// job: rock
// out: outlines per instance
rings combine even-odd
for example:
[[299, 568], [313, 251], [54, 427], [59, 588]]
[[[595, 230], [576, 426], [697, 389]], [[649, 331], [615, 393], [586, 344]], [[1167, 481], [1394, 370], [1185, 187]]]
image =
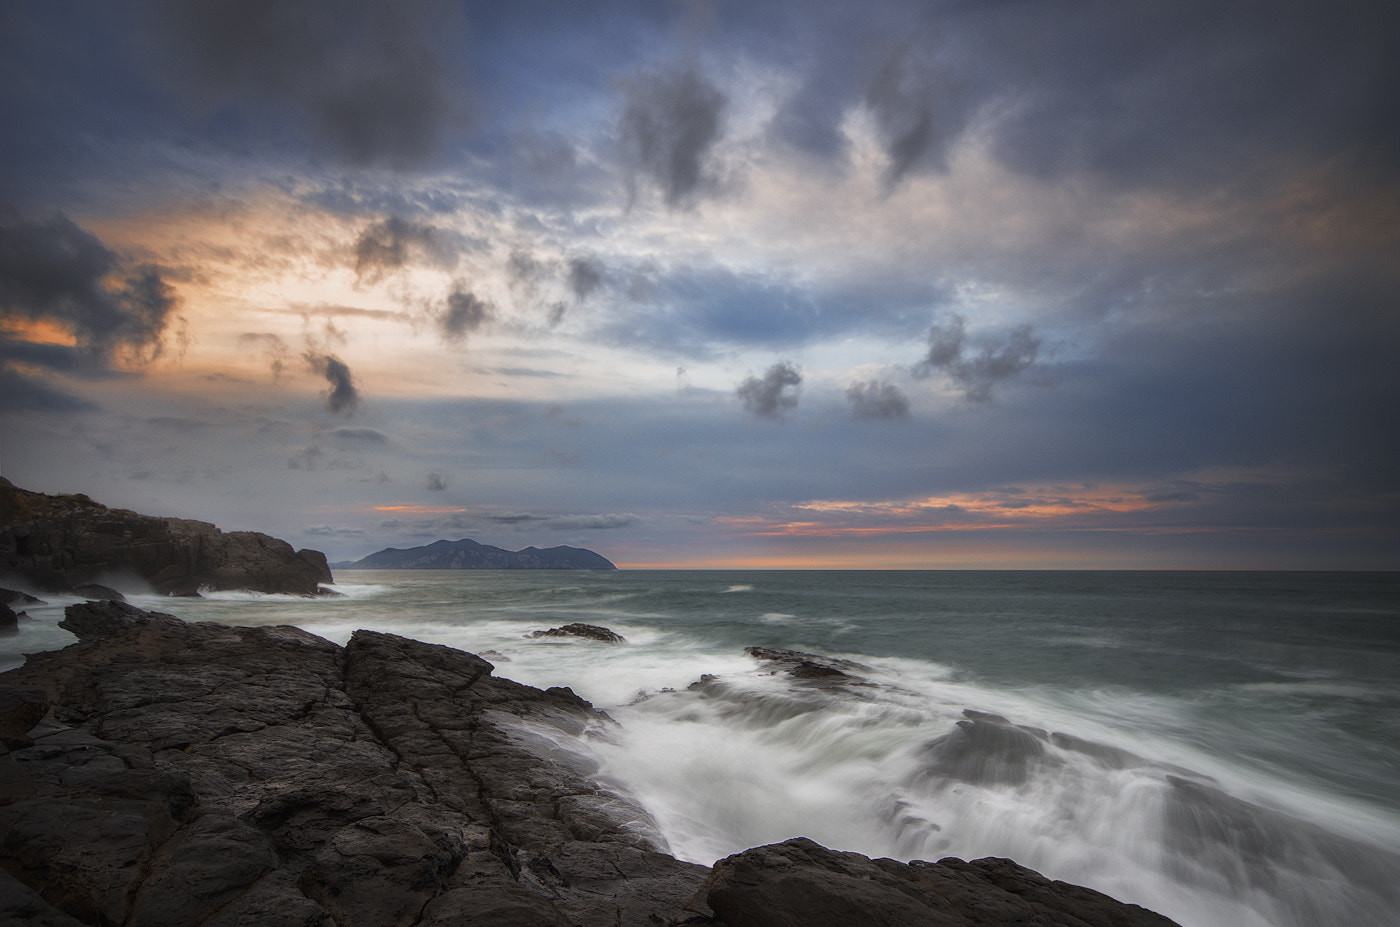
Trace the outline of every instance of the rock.
[[580, 623], [572, 623], [564, 626], [531, 632], [530, 637], [534, 638], [545, 637], [575, 637], [610, 643], [625, 643], [624, 637], [604, 627]]
[[20, 591], [6, 588], [0, 588], [0, 604], [12, 607], [17, 604], [21, 605], [42, 604], [42, 600], [36, 597]]
[[540, 690], [494, 676], [492, 664], [478, 656], [389, 634], [358, 630], [344, 648], [295, 628], [193, 624], [112, 600], [70, 605], [61, 625], [80, 639], [65, 650], [34, 655], [0, 680], [0, 789], [0, 924], [327, 927], [349, 925], [643, 927], [688, 922], [744, 927], [773, 925], [998, 924], [1160, 927], [1171, 923], [1084, 889], [1052, 882], [1004, 860], [901, 864], [830, 851], [804, 839], [744, 852], [709, 868], [673, 859], [648, 815], [636, 803], [599, 785], [590, 761], [569, 749], [574, 737], [615, 724], [566, 687]]
[[344, 649], [294, 628], [243, 628], [198, 624], [108, 601], [71, 605], [61, 625], [80, 639], [64, 651], [38, 654], [0, 679], [1, 721], [9, 700], [20, 707], [12, 728], [26, 728], [47, 699], [54, 718], [26, 733], [33, 743], [10, 754], [30, 793], [0, 801], [0, 864], [30, 893], [8, 909], [0, 884], [0, 923], [35, 909], [34, 898], [81, 924], [436, 924], [472, 922], [645, 926], [675, 914], [702, 882], [708, 869], [672, 859], [642, 809], [590, 781], [591, 767], [552, 741], [611, 721], [566, 689], [543, 691], [493, 677], [491, 664], [470, 654], [377, 632], [359, 631]]
[[1092, 927], [1172, 927], [1169, 919], [1082, 887], [1052, 881], [1009, 860], [991, 858], [968, 862], [949, 857], [936, 863], [919, 861], [904, 863], [829, 850], [803, 837], [754, 849], [718, 861], [690, 910], [701, 912], [707, 907], [728, 927], [809, 927], [840, 924], [844, 927]]
[[259, 592], [317, 595], [321, 584], [334, 581], [323, 554], [316, 551], [295, 551], [284, 541], [254, 532], [222, 532], [212, 524], [182, 519], [153, 517], [105, 507], [80, 494], [55, 496], [25, 491], [0, 477], [0, 576], [15, 575], [40, 588], [64, 591], [111, 576], [132, 576], [159, 594], [194, 595], [202, 588], [217, 590], [241, 589]]
[[773, 664], [777, 671], [782, 671], [795, 678], [820, 681], [830, 683], [862, 682], [862, 678], [848, 671], [863, 671], [867, 668], [852, 661], [789, 650], [757, 647], [747, 647], [744, 652], [761, 661]]
[[90, 600], [101, 600], [125, 602], [125, 596], [120, 592], [107, 586], [95, 583], [85, 583], [73, 587], [71, 591]]
[[10, 750], [31, 746], [32, 742], [27, 735], [35, 727], [47, 712], [49, 705], [47, 697], [42, 689], [0, 685], [0, 746]]
[[0, 604], [0, 634], [13, 634], [18, 633], [18, 616], [8, 605]]

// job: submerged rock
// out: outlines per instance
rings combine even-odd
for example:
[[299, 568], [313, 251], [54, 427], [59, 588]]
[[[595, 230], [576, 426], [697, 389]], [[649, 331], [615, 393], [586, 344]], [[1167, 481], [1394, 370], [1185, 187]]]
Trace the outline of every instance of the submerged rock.
[[580, 623], [572, 623], [565, 626], [532, 632], [529, 636], [533, 638], [546, 637], [575, 637], [609, 643], [625, 643], [624, 637], [604, 627]]
[[1161, 927], [1170, 921], [998, 860], [904, 864], [829, 851], [805, 839], [748, 851], [709, 868], [674, 859], [643, 808], [595, 782], [591, 762], [568, 749], [570, 738], [614, 723], [567, 688], [537, 689], [493, 676], [493, 664], [474, 655], [385, 633], [358, 630], [344, 648], [293, 627], [242, 628], [198, 623], [106, 600], [69, 606], [62, 625], [80, 639], [65, 650], [31, 656], [23, 667], [0, 675], [0, 922], [51, 925], [139, 924], [178, 927], [519, 924], [571, 927], [643, 927], [690, 922], [743, 927], [774, 925], [1060, 924]]
[[863, 678], [848, 671], [863, 671], [867, 668], [852, 661], [789, 650], [751, 646], [744, 649], [745, 653], [761, 661], [772, 664], [776, 671], [782, 671], [794, 678], [821, 681], [831, 683], [862, 682]]

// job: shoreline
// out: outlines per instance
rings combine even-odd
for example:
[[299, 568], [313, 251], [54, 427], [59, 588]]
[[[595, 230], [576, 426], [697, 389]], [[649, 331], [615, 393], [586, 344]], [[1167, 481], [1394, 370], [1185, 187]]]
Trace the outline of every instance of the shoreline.
[[7, 701], [4, 762], [13, 786], [0, 811], [9, 892], [56, 923], [240, 923], [451, 923], [497, 911], [495, 923], [764, 925], [757, 912], [813, 925], [845, 906], [871, 919], [847, 923], [957, 923], [977, 906], [1025, 916], [1029, 906], [1061, 913], [1045, 923], [1170, 924], [1165, 918], [1086, 889], [1047, 880], [1012, 863], [894, 863], [792, 841], [747, 851], [708, 867], [674, 860], [643, 808], [594, 782], [585, 761], [528, 733], [541, 726], [574, 736], [614, 722], [566, 689], [538, 689], [495, 677], [490, 663], [464, 651], [361, 630], [343, 648], [298, 629], [197, 624], [115, 603], [70, 605], [64, 625], [81, 639], [66, 649], [37, 655], [0, 678]]

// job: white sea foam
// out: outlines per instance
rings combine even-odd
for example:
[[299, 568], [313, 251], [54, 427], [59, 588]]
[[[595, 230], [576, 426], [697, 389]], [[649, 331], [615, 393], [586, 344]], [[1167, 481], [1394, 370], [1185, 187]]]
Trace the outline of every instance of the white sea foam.
[[[803, 834], [836, 848], [901, 858], [1008, 856], [1035, 869], [1162, 911], [1188, 927], [1318, 927], [1335, 923], [1384, 923], [1400, 906], [1400, 807], [1394, 798], [1397, 700], [1392, 682], [1400, 661], [1384, 634], [1345, 639], [1329, 655], [1303, 622], [1275, 634], [1276, 613], [1260, 624], [1247, 609], [1225, 623], [1214, 614], [1239, 598], [1214, 576], [1188, 586], [1173, 578], [1129, 598], [1083, 596], [1049, 577], [829, 576], [591, 575], [379, 574], [338, 585], [343, 598], [233, 596], [202, 600], [135, 599], [137, 604], [189, 618], [243, 624], [295, 624], [342, 644], [358, 628], [372, 628], [487, 655], [501, 675], [540, 687], [567, 685], [621, 722], [557, 748], [588, 752], [606, 783], [640, 801], [679, 856], [705, 863], [749, 846]], [[838, 686], [794, 679], [743, 653], [746, 644], [802, 649], [854, 660], [868, 685]], [[532, 632], [577, 621], [607, 626], [627, 638], [626, 645], [530, 636]], [[21, 630], [21, 636], [56, 630], [61, 603]], [[1190, 590], [1191, 622], [1170, 598], [1181, 588]], [[1109, 576], [1095, 588], [1157, 580]], [[1201, 608], [1212, 583], [1228, 594]]]

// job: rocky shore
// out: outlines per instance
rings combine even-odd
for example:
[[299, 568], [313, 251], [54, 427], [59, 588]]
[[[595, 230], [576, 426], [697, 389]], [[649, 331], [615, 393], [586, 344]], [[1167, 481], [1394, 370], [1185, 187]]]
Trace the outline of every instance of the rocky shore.
[[899, 863], [832, 851], [801, 838], [747, 851], [707, 867], [676, 860], [642, 807], [594, 782], [589, 762], [560, 745], [614, 723], [568, 689], [540, 690], [494, 676], [492, 664], [472, 654], [372, 631], [358, 631], [344, 648], [291, 627], [244, 628], [190, 623], [113, 601], [70, 605], [63, 623], [80, 641], [64, 650], [35, 655], [0, 680], [0, 924], [337, 927], [391, 925], [512, 925], [782, 927], [809, 925], [1168, 927], [1170, 920], [1087, 889], [1051, 881], [1006, 859]]
[[52, 592], [74, 591], [86, 584], [131, 581], [159, 594], [194, 595], [201, 589], [313, 595], [322, 593], [321, 584], [334, 582], [324, 554], [313, 550], [294, 550], [288, 542], [257, 532], [224, 532], [211, 524], [192, 520], [149, 516], [126, 510], [108, 508], [83, 495], [50, 495], [22, 490], [0, 476], [0, 580]]

